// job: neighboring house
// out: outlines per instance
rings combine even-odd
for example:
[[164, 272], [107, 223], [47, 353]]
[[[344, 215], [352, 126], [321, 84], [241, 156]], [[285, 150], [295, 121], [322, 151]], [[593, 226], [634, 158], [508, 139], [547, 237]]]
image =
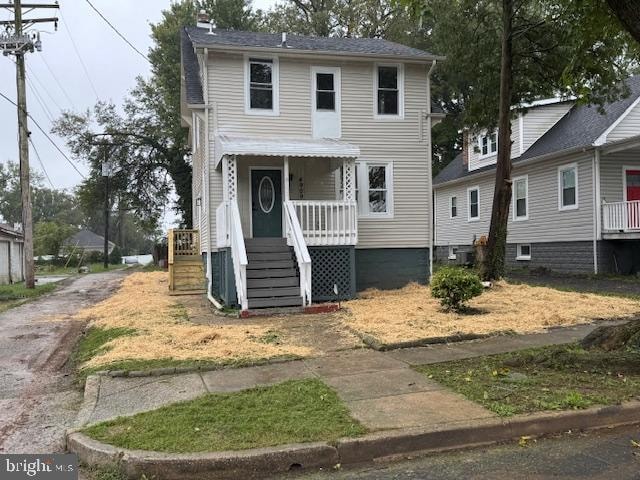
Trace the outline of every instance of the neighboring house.
[[10, 226], [5, 224], [0, 224], [0, 285], [10, 284], [24, 281], [24, 259], [23, 236], [22, 232], [16, 230]]
[[[87, 230], [80, 230], [62, 242], [63, 248], [68, 248], [75, 249], [79, 251], [83, 251], [87, 254], [93, 252], [97, 252], [101, 253], [104, 252], [104, 237]], [[109, 241], [108, 248], [108, 253], [111, 254], [116, 245], [113, 242]]]
[[[325, 38], [222, 30], [193, 27], [182, 31], [182, 119], [189, 129], [193, 158], [193, 223], [200, 235], [200, 252], [204, 255], [210, 295], [226, 304], [248, 308], [307, 305], [312, 302], [352, 297], [356, 291], [371, 287], [389, 288], [428, 280], [431, 231], [431, 126], [443, 115], [431, 110], [429, 77], [437, 56], [381, 39]], [[173, 250], [183, 249], [184, 243], [176, 244]]]
[[[512, 120], [513, 198], [509, 218], [506, 261], [508, 268], [526, 267], [533, 268], [543, 267], [551, 270], [574, 273], [635, 273], [640, 271], [640, 76], [629, 78], [630, 96], [604, 106], [604, 115], [594, 106], [579, 105], [570, 100], [542, 100], [526, 106]], [[466, 262], [474, 240], [488, 234], [494, 189], [497, 135], [483, 132], [475, 136], [465, 132], [463, 152], [434, 179], [435, 251], [438, 261], [462, 263]]]

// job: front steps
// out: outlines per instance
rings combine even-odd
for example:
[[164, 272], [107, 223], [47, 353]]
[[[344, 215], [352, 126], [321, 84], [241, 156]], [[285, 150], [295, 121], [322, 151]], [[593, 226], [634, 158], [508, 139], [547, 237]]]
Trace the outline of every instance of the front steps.
[[302, 298], [300, 294], [299, 276], [295, 266], [293, 252], [286, 242], [286, 238], [255, 238], [244, 240], [248, 259], [247, 272], [247, 293], [249, 309], [302, 306]]
[[173, 265], [169, 265], [169, 272], [170, 290], [172, 294], [193, 293], [204, 292], [205, 278], [202, 256], [197, 255], [174, 255]]

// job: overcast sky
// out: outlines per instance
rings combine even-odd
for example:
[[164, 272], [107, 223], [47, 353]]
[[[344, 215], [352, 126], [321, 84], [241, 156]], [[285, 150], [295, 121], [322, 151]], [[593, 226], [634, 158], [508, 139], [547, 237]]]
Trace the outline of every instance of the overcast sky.
[[[42, 33], [43, 52], [27, 54], [27, 88], [28, 110], [47, 133], [51, 127], [50, 117], [55, 119], [60, 115], [61, 109], [83, 111], [95, 104], [97, 98], [120, 103], [134, 85], [136, 76], [149, 74], [148, 63], [114, 33], [85, 0], [59, 0], [60, 6], [58, 32], [51, 23], [38, 27]], [[145, 53], [151, 45], [149, 22], [156, 23], [161, 17], [161, 11], [170, 5], [171, 0], [92, 0], [92, 2], [113, 25], [137, 48]], [[56, 188], [71, 188], [83, 180], [34, 125], [30, 125], [33, 141], [51, 181]], [[14, 106], [0, 97], [0, 162], [18, 159], [17, 114]], [[16, 101], [15, 67], [9, 57], [0, 56], [0, 92]], [[254, 8], [268, 9], [275, 0], [254, 0]], [[32, 147], [30, 157], [32, 168], [43, 171]], [[26, 16], [50, 16], [51, 11], [42, 10]], [[11, 14], [4, 9], [0, 14], [0, 20], [11, 19]], [[63, 140], [52, 135], [53, 140], [64, 150]], [[83, 173], [87, 168], [79, 162], [78, 167]], [[75, 51], [71, 37], [75, 42], [79, 55]], [[84, 72], [83, 61], [89, 75]]]

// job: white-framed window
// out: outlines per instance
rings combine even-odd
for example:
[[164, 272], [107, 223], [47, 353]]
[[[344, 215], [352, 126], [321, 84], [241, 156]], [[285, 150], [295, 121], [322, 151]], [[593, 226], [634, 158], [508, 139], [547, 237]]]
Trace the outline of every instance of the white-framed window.
[[367, 161], [356, 162], [357, 188], [357, 195], [358, 207], [360, 216], [376, 218], [393, 217], [393, 162]]
[[245, 113], [255, 115], [279, 115], [279, 62], [277, 57], [259, 56], [245, 56]]
[[529, 212], [528, 195], [528, 175], [513, 178], [513, 205], [512, 207], [514, 220], [519, 221], [528, 219]]
[[450, 207], [450, 218], [456, 218], [458, 215], [458, 207], [457, 196], [451, 196], [449, 205]]
[[456, 260], [457, 258], [458, 246], [454, 245], [449, 245], [448, 250], [448, 259], [451, 260]]
[[517, 244], [517, 253], [516, 260], [531, 260], [531, 244]]
[[576, 163], [565, 165], [558, 167], [558, 200], [559, 210], [570, 210], [578, 208], [578, 167]]
[[336, 95], [335, 74], [328, 72], [319, 72], [315, 72], [315, 104], [316, 110], [323, 111], [336, 111]]
[[404, 116], [404, 69], [402, 64], [376, 64], [374, 68], [374, 117], [378, 119], [402, 119]]
[[496, 131], [492, 133], [486, 133], [478, 135], [478, 147], [481, 158], [493, 155], [497, 153], [498, 145], [498, 135]]
[[478, 185], [467, 189], [468, 220], [469, 221], [475, 221], [479, 220], [480, 216], [480, 200], [479, 196], [480, 192]]

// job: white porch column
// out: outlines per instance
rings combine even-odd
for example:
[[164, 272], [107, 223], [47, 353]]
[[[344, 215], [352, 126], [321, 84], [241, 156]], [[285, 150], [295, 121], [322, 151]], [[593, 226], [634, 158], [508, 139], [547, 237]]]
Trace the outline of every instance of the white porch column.
[[289, 158], [288, 156], [284, 156], [284, 166], [283, 177], [284, 187], [283, 185], [284, 191], [284, 201], [288, 201], [290, 200], [289, 181]]
[[226, 155], [223, 160], [223, 199], [225, 202], [237, 200], [237, 159], [235, 155], [232, 156]]
[[356, 175], [355, 158], [343, 159], [343, 199], [346, 201], [356, 201]]

